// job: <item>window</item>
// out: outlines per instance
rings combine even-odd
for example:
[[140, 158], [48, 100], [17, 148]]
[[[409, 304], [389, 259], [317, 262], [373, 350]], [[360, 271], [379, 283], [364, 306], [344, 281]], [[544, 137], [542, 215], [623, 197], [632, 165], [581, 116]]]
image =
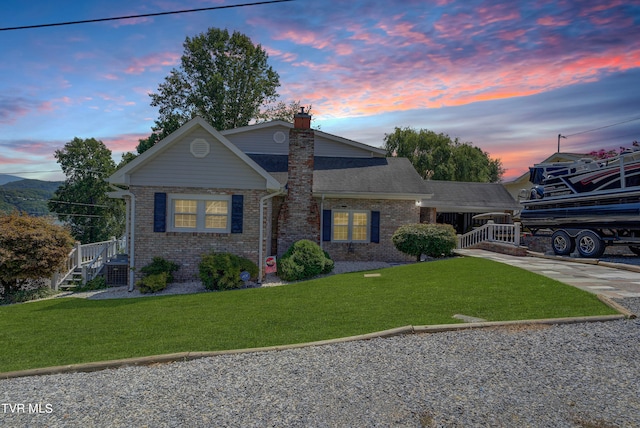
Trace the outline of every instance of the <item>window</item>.
[[231, 205], [229, 196], [222, 195], [218, 196], [192, 195], [170, 195], [171, 224], [169, 228], [173, 231], [189, 231], [229, 233], [230, 229], [230, 211]]
[[358, 211], [334, 210], [332, 213], [332, 241], [353, 242], [369, 242], [370, 218], [370, 213], [367, 211]]

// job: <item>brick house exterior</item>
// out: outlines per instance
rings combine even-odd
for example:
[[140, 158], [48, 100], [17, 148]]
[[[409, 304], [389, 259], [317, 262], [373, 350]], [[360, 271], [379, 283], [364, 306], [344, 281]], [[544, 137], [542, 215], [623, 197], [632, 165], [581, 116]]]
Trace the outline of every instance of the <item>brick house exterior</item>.
[[127, 232], [129, 240], [130, 289], [139, 275], [140, 270], [158, 256], [180, 264], [181, 268], [174, 276], [177, 282], [196, 280], [201, 256], [212, 251], [234, 253], [250, 259], [262, 268], [266, 256], [282, 255], [291, 244], [300, 239], [309, 239], [318, 243], [335, 261], [348, 260], [410, 261], [414, 259], [397, 251], [390, 240], [398, 226], [420, 222], [420, 201], [429, 197], [423, 181], [406, 158], [386, 158], [383, 150], [309, 128], [310, 116], [302, 112], [294, 118], [294, 124], [277, 121], [218, 132], [201, 118], [196, 118], [114, 173], [108, 181], [119, 189], [109, 195], [124, 199], [127, 204]]

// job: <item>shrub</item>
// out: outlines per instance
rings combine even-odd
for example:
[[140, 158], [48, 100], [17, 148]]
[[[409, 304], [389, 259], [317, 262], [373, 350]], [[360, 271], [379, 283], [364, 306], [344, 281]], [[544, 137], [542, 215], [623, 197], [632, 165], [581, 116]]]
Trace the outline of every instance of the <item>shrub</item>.
[[40, 299], [50, 297], [60, 293], [57, 291], [53, 290], [46, 286], [30, 289], [19, 289], [19, 290], [9, 294], [8, 295], [0, 294], [0, 305], [19, 303]]
[[250, 275], [250, 280], [256, 280], [258, 275], [258, 268], [256, 264], [245, 258], [229, 253], [211, 253], [203, 256], [199, 266], [199, 276], [205, 287], [210, 290], [225, 290], [241, 288], [245, 284], [240, 278], [241, 271], [247, 271]]
[[154, 274], [148, 275], [144, 277], [136, 283], [136, 287], [144, 294], [150, 293], [154, 293], [165, 289], [167, 285], [167, 280], [169, 275], [166, 271]]
[[323, 251], [325, 258], [325, 263], [324, 267], [322, 271], [322, 274], [327, 274], [333, 271], [335, 264], [328, 253], [325, 251]]
[[47, 218], [30, 216], [17, 213], [8, 214], [0, 213], [0, 286], [6, 299], [9, 294], [22, 290], [26, 290], [24, 280], [36, 280], [40, 278], [48, 278], [64, 265], [73, 246], [73, 239], [65, 228], [55, 225]]
[[334, 264], [329, 255], [325, 252], [315, 243], [309, 240], [301, 240], [294, 243], [285, 253], [280, 259], [278, 263], [278, 276], [285, 281], [291, 281], [308, 279], [323, 273], [328, 273], [333, 270]]
[[86, 282], [84, 285], [78, 287], [73, 291], [79, 292], [97, 290], [103, 289], [107, 288], [106, 280], [104, 276], [100, 275], [91, 280]]
[[141, 271], [144, 275], [142, 279], [136, 282], [136, 286], [140, 291], [142, 293], [152, 293], [163, 290], [167, 287], [168, 284], [173, 282], [173, 273], [179, 269], [179, 264], [165, 260], [161, 257], [154, 257], [151, 263], [141, 269]]
[[392, 236], [392, 241], [397, 249], [402, 252], [409, 255], [415, 256], [419, 262], [421, 254], [431, 257], [440, 257], [450, 255], [457, 245], [457, 237], [455, 231], [451, 225], [441, 224], [412, 224], [399, 227]]
[[151, 263], [145, 267], [141, 268], [141, 272], [147, 276], [162, 273], [167, 273], [167, 283], [172, 283], [174, 279], [173, 276], [173, 272], [179, 270], [180, 266], [179, 264], [172, 262], [166, 260], [161, 257], [154, 257]]

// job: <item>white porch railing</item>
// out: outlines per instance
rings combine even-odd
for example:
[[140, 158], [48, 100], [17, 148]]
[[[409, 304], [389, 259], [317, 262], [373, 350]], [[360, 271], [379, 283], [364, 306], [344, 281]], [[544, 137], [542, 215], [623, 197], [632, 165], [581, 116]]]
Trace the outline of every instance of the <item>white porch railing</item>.
[[78, 242], [69, 255], [61, 271], [55, 273], [51, 279], [51, 288], [57, 290], [61, 284], [75, 272], [81, 271], [82, 281], [84, 283], [95, 278], [104, 264], [111, 258], [126, 251], [126, 238], [124, 237], [117, 239], [115, 237], [108, 241], [86, 244], [83, 245]]
[[458, 235], [458, 249], [468, 248], [483, 242], [496, 242], [518, 246], [520, 245], [521, 224], [517, 222], [513, 224], [495, 224], [490, 219], [486, 224], [463, 235]]

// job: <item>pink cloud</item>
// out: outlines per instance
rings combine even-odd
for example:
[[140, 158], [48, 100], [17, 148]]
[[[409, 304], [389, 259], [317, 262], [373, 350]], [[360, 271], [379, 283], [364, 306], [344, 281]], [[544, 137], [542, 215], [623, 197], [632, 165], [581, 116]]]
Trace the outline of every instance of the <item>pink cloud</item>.
[[297, 44], [310, 46], [316, 49], [323, 49], [332, 44], [332, 38], [328, 38], [323, 36], [321, 37], [316, 33], [310, 30], [292, 29], [282, 31], [282, 32], [274, 36], [274, 39], [279, 40], [288, 40]]
[[181, 56], [179, 53], [171, 52], [163, 52], [161, 53], [156, 53], [137, 58], [133, 58], [130, 65], [125, 69], [125, 73], [130, 74], [140, 74], [148, 70], [157, 71], [162, 69], [162, 67], [173, 66], [177, 65], [179, 63]]
[[135, 134], [123, 134], [113, 137], [109, 137], [101, 139], [106, 146], [113, 152], [135, 152], [135, 147], [139, 144], [139, 140], [149, 137], [150, 133], [142, 134]]
[[287, 62], [292, 62], [296, 60], [298, 56], [296, 54], [288, 52], [284, 52], [279, 50], [268, 47], [264, 47], [265, 50], [270, 57], [273, 57], [279, 59], [280, 61]]
[[5, 165], [17, 165], [30, 164], [34, 161], [32, 159], [8, 157], [0, 155], [0, 166]]
[[527, 31], [522, 29], [519, 29], [515, 30], [510, 30], [512, 31], [507, 30], [498, 32], [498, 37], [503, 40], [513, 41], [521, 38], [525, 35]]
[[571, 24], [571, 21], [567, 19], [564, 19], [560, 17], [548, 16], [544, 16], [546, 17], [539, 18], [536, 22], [538, 25], [547, 26], [553, 27], [566, 26]]

